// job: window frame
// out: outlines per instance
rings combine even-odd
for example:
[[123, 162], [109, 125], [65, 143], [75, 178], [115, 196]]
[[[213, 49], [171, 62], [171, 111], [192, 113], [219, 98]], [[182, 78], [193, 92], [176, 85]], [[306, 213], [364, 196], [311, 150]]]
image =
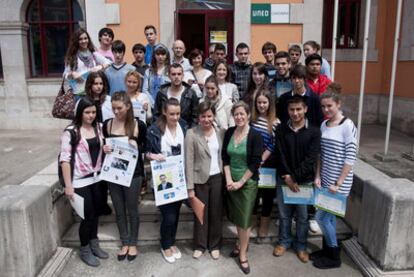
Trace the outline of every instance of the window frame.
[[[361, 14], [363, 5], [362, 0], [339, 0], [339, 5], [345, 4], [346, 8], [345, 21], [345, 31], [344, 44], [339, 44], [339, 36], [337, 39], [337, 43], [336, 47], [339, 49], [360, 49], [360, 28]], [[334, 9], [334, 0], [325, 0], [323, 10], [324, 8], [323, 23], [324, 21], [323, 42], [323, 48], [332, 48], [333, 31]], [[356, 21], [357, 26], [355, 36], [355, 47], [351, 47], [347, 46], [350, 38], [351, 14], [351, 5], [355, 3], [358, 4], [358, 14], [356, 15], [357, 23]], [[340, 20], [340, 8], [339, 6], [338, 17], [338, 24]]]
[[[69, 31], [68, 44], [71, 37], [74, 31], [76, 25], [80, 26], [80, 21], [75, 21], [73, 17], [73, 4], [75, 0], [66, 0], [66, 6], [68, 13], [68, 20], [54, 21], [48, 20], [44, 20], [44, 0], [31, 0], [27, 7], [26, 14], [26, 21], [29, 25], [29, 30], [33, 26], [38, 27], [40, 35], [39, 36], [40, 45], [41, 61], [42, 69], [40, 73], [36, 74], [34, 72], [34, 62], [31, 44], [31, 33], [29, 32], [27, 38], [29, 56], [30, 76], [33, 78], [56, 77], [61, 76], [62, 73], [49, 73], [49, 67], [47, 53], [47, 45], [46, 30], [48, 26], [67, 26]], [[38, 14], [39, 21], [31, 21], [29, 18], [29, 10], [35, 6], [33, 5], [37, 5], [39, 16]]]

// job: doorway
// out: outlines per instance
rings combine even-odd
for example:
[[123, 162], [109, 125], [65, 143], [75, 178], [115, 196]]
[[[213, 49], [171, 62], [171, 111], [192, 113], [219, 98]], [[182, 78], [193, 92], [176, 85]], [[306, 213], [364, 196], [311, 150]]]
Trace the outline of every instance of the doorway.
[[215, 43], [220, 43], [224, 44], [227, 50], [227, 62], [232, 64], [233, 60], [233, 11], [231, 10], [180, 10], [177, 12], [178, 16], [176, 34], [176, 38], [183, 40], [186, 46], [186, 56], [193, 48], [198, 48], [204, 52], [204, 58], [208, 57], [208, 49], [210, 44]]

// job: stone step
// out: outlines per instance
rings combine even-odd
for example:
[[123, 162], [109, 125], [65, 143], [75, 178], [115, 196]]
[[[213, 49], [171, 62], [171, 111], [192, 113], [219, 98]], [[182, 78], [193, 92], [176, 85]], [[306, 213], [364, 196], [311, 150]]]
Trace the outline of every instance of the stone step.
[[[147, 193], [144, 197], [140, 202], [138, 210], [141, 222], [156, 222], [160, 220], [161, 214], [159, 210], [155, 205], [155, 200]], [[183, 204], [180, 210], [180, 221], [192, 221], [194, 218], [193, 212], [190, 208]], [[115, 214], [112, 202], [110, 196], [108, 199], [108, 203], [112, 210], [113, 211], [111, 215], [101, 216], [99, 220], [102, 223], [107, 223], [116, 222]], [[75, 222], [80, 222], [81, 218], [78, 215], [74, 213]], [[272, 218], [276, 218], [276, 209], [273, 209], [271, 216]]]
[[[115, 222], [101, 222], [98, 229], [99, 233], [98, 235], [102, 246], [108, 248], [115, 248], [120, 246], [119, 233]], [[154, 222], [140, 222], [139, 237], [138, 245], [159, 245], [159, 232], [160, 222], [158, 220]], [[181, 221], [180, 217], [176, 238], [178, 242], [192, 242], [193, 238], [193, 221]], [[78, 233], [79, 223], [75, 223], [64, 236], [62, 240], [63, 247], [79, 247], [79, 238]], [[341, 219], [337, 219], [337, 235], [339, 240], [343, 240], [352, 236], [352, 231]], [[223, 238], [225, 241], [230, 240], [235, 240], [237, 236], [236, 227], [228, 221], [224, 221], [223, 232]], [[276, 223], [277, 221], [273, 219], [269, 229], [269, 235], [271, 242], [275, 242], [277, 238], [278, 227]], [[321, 240], [321, 234], [315, 234], [309, 233], [309, 240]], [[255, 231], [253, 231], [251, 237], [255, 238], [257, 235]]]

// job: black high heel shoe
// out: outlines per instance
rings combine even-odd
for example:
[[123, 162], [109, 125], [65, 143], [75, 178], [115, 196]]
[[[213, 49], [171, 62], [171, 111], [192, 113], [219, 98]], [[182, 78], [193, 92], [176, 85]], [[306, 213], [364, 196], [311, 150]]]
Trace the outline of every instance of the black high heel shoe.
[[[134, 255], [129, 254], [130, 249], [128, 249], [127, 255], [127, 259], [128, 261], [132, 261], [135, 260], [136, 256], [137, 258], [137, 253]], [[137, 252], [138, 252], [137, 248], [136, 251]]]
[[125, 260], [126, 256], [127, 258], [128, 252], [128, 248], [125, 254], [118, 254], [117, 257], [118, 261], [122, 261]]
[[231, 253], [230, 251], [229, 257], [234, 258], [238, 257], [240, 253], [240, 249], [238, 245], [235, 245], [234, 249], [233, 249]]

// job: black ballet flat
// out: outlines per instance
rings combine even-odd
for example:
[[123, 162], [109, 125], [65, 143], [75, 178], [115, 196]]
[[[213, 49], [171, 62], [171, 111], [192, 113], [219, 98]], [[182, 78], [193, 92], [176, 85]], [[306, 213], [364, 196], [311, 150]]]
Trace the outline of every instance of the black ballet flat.
[[122, 261], [125, 260], [126, 256], [127, 258], [127, 253], [125, 254], [118, 254], [117, 257], [118, 261]]
[[136, 260], [134, 259], [138, 256], [136, 255], [129, 255], [128, 253], [127, 258], [127, 260], [130, 261]]

